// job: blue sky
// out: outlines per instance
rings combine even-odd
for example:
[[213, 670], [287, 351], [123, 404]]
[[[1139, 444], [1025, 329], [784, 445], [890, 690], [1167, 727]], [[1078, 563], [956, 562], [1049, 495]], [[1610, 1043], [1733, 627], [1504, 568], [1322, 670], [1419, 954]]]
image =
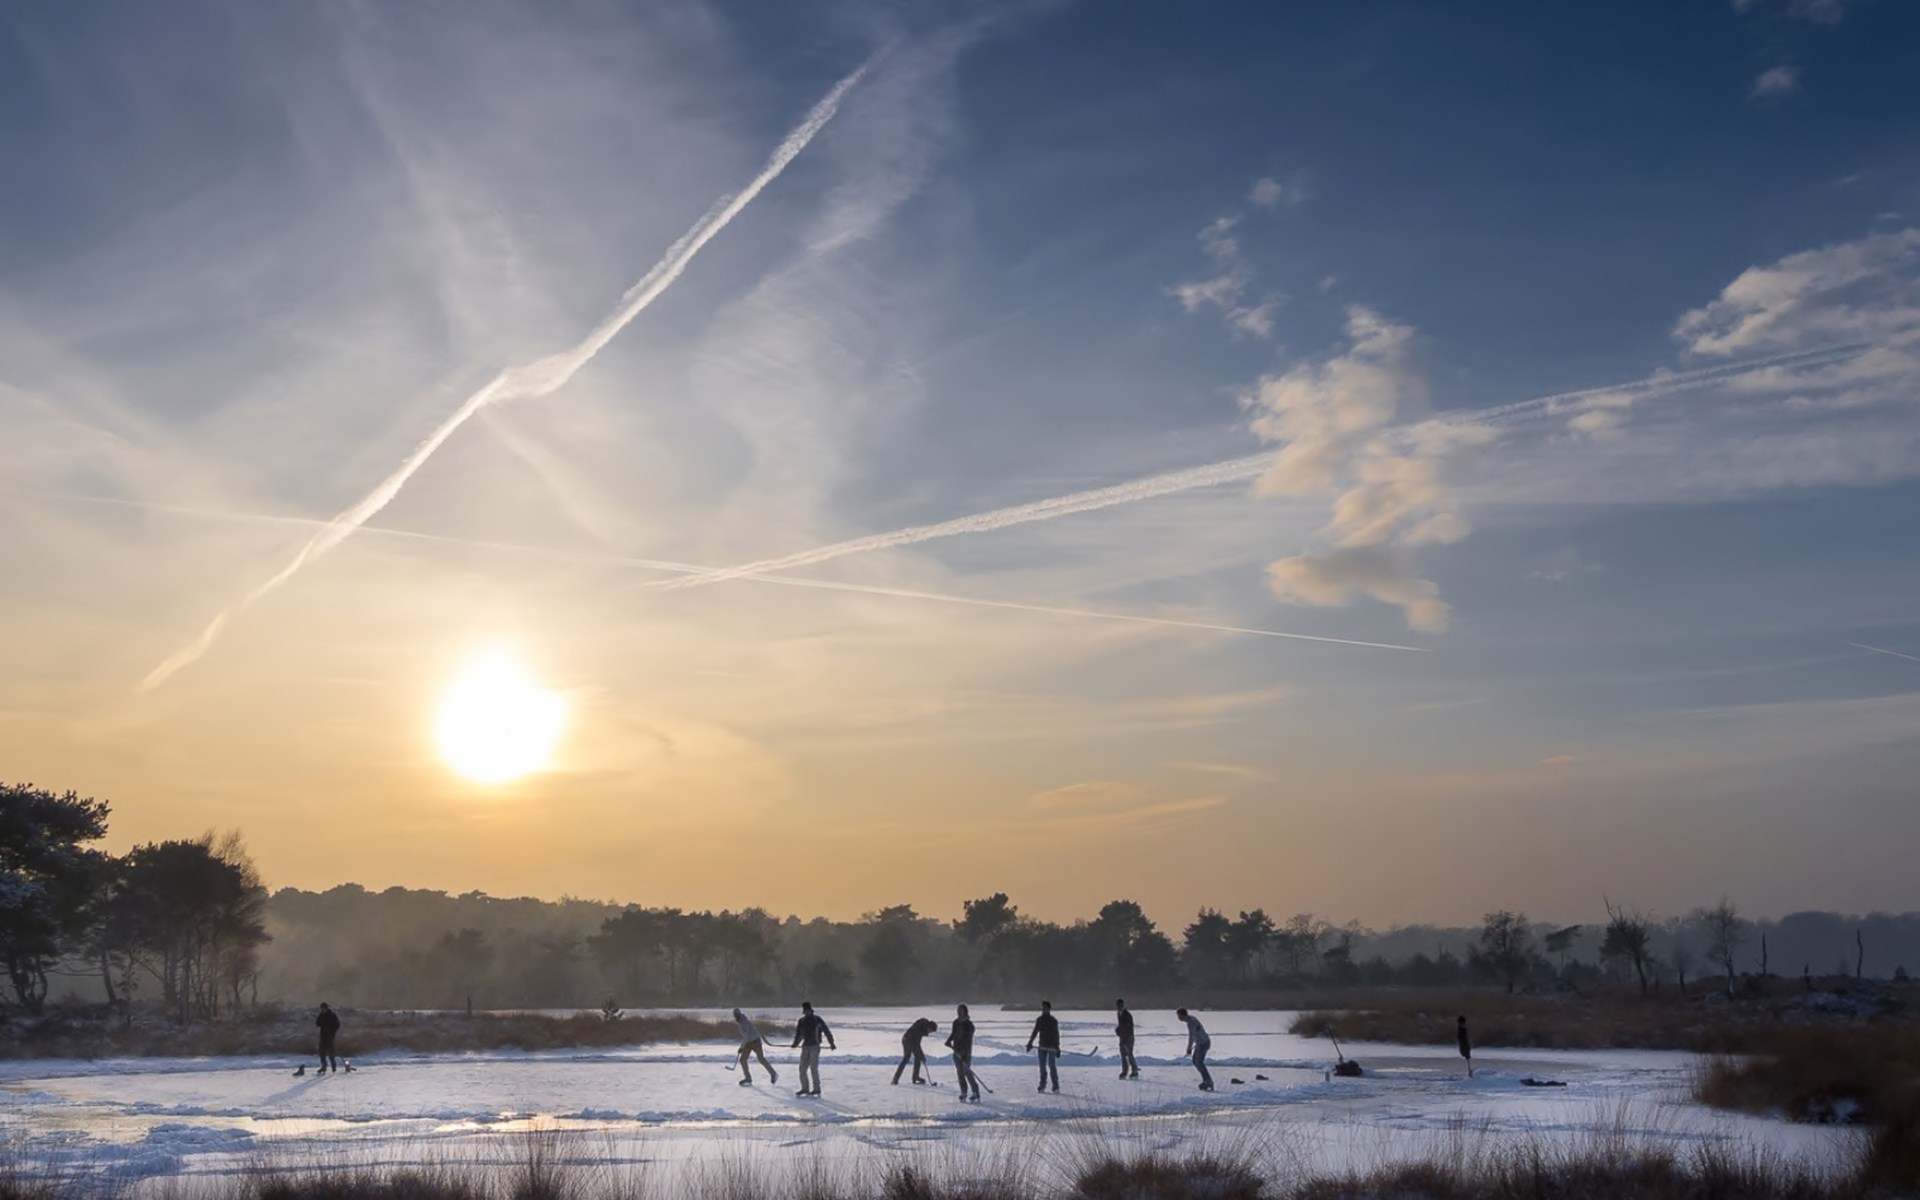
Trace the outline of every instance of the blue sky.
[[[1470, 918], [1493, 906], [1577, 919], [1607, 894], [1665, 912], [1730, 895], [1752, 910], [1914, 908], [1912, 771], [1920, 761], [1920, 10], [1896, 0], [1691, 0], [1597, 4], [1255, 3], [735, 4], [19, 6], [0, 17], [0, 431], [13, 469], [0, 494], [0, 756], [13, 774], [114, 798], [123, 840], [240, 825], [278, 882], [411, 884], [850, 914], [906, 899], [937, 913], [988, 890], [1059, 916], [1127, 894], [1174, 918], [1204, 903], [1387, 921]], [[570, 704], [553, 769], [485, 788], [450, 773], [431, 740], [435, 697], [464, 661], [504, 644]], [[333, 525], [495, 377], [504, 381], [366, 520]], [[555, 367], [657, 262], [674, 270], [601, 348]], [[999, 511], [1140, 480], [1160, 482], [1008, 516]], [[1263, 455], [1203, 487], [1161, 477]], [[949, 536], [876, 537], [982, 513]], [[823, 878], [799, 864], [845, 853], [863, 866]], [[246, 603], [307, 544], [323, 551]]]

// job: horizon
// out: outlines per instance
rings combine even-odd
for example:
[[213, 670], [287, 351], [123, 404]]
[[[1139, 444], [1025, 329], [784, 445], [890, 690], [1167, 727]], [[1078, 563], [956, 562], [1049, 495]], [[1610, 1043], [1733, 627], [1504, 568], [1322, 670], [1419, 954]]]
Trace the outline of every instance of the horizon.
[[1468, 927], [1494, 909], [1587, 920], [1604, 899], [1671, 916], [1729, 897], [1747, 914], [1920, 912], [1920, 552], [1920, 7], [1863, 0], [1638, 0], [1610, 6], [1237, 5], [1206, 21], [1143, 0], [757, 4], [684, 0], [638, 12], [483, 1], [449, 10], [222, 5], [0, 11], [0, 142], [15, 168], [0, 195], [0, 570], [0, 779], [111, 802], [110, 848], [238, 828], [269, 886], [325, 891], [329, 880], [851, 918], [901, 901], [944, 914], [993, 891], [1053, 921], [1126, 897], [1166, 922], [1204, 907]]

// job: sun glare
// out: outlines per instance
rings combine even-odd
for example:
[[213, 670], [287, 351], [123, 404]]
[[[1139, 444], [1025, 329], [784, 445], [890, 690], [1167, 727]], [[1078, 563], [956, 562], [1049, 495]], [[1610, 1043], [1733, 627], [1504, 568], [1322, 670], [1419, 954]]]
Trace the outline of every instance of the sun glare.
[[477, 660], [449, 683], [441, 699], [435, 735], [441, 756], [454, 771], [479, 783], [498, 784], [547, 768], [565, 722], [565, 701], [559, 693], [541, 688], [507, 652], [497, 650]]

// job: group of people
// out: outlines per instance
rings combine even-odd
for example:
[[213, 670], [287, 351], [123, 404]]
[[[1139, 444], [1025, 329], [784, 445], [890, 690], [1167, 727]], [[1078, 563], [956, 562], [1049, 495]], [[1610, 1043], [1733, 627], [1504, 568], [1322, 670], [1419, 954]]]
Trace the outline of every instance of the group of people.
[[[821, 1093], [819, 1059], [823, 1041], [827, 1049], [837, 1049], [831, 1029], [807, 1001], [802, 1003], [802, 1013], [789, 1048], [800, 1049], [800, 1086], [797, 1097], [818, 1097]], [[1049, 1001], [1043, 1001], [1026, 1044], [1026, 1052], [1038, 1052], [1039, 1092], [1059, 1093], [1060, 1026]], [[959, 1004], [945, 1046], [950, 1050], [959, 1088], [959, 1100], [979, 1102], [983, 1085], [972, 1067], [975, 1027], [966, 1004]], [[932, 1083], [923, 1044], [926, 1037], [939, 1031], [939, 1023], [920, 1017], [902, 1035], [902, 1056], [890, 1082], [897, 1086], [910, 1067], [913, 1084]], [[741, 1074], [740, 1087], [753, 1084], [751, 1064], [756, 1058], [776, 1085], [780, 1075], [766, 1057], [764, 1038], [741, 1009], [732, 1010], [741, 1038], [736, 1061]], [[1184, 1054], [1199, 1072], [1201, 1091], [1215, 1090], [1206, 1061], [1212, 1042], [1202, 1022], [1183, 1007], [1175, 1012], [1188, 1031]], [[1135, 1054], [1135, 1020], [1124, 999], [1116, 1000], [1116, 1028], [1121, 1064], [1120, 1079], [1139, 1079], [1140, 1071]]]

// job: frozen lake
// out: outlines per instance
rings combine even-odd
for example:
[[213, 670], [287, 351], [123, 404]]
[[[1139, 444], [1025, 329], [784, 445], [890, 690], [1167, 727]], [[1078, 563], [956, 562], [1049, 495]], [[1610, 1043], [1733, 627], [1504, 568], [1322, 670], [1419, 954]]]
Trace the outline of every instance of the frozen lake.
[[[1034, 1157], [1038, 1171], [1064, 1170], [1092, 1148], [1122, 1143], [1174, 1150], [1256, 1142], [1283, 1167], [1339, 1169], [1429, 1152], [1460, 1136], [1578, 1138], [1619, 1129], [1666, 1140], [1729, 1139], [1766, 1145], [1790, 1155], [1825, 1158], [1847, 1133], [1707, 1111], [1686, 1098], [1690, 1055], [1647, 1051], [1486, 1051], [1469, 1081], [1451, 1047], [1347, 1045], [1369, 1073], [1360, 1079], [1328, 1079], [1332, 1047], [1284, 1033], [1292, 1013], [1215, 1011], [1201, 1014], [1212, 1036], [1216, 1092], [1199, 1093], [1194, 1069], [1181, 1059], [1185, 1030], [1169, 1012], [1138, 1012], [1141, 1080], [1120, 1080], [1110, 1012], [1062, 1012], [1061, 1093], [1036, 1095], [1034, 1057], [1022, 1051], [1034, 1014], [976, 1008], [976, 1071], [994, 1092], [977, 1105], [960, 1103], [943, 1038], [950, 1009], [823, 1009], [840, 1045], [823, 1056], [823, 1099], [796, 1098], [795, 1050], [770, 1048], [781, 1082], [739, 1087], [731, 1042], [660, 1045], [611, 1051], [503, 1052], [427, 1056], [393, 1053], [357, 1059], [353, 1075], [291, 1077], [294, 1060], [258, 1058], [0, 1062], [0, 1136], [23, 1158], [138, 1178], [214, 1176], [259, 1165], [490, 1163], [513, 1157], [531, 1129], [548, 1130], [561, 1156], [672, 1171], [734, 1155], [780, 1164], [802, 1154], [845, 1167], [925, 1156], [942, 1172], [964, 1172], [1010, 1154]], [[943, 1032], [926, 1040], [934, 1086], [890, 1085], [902, 1031], [918, 1015], [940, 1020]], [[1566, 1087], [1527, 1087], [1527, 1076], [1565, 1080]]]

